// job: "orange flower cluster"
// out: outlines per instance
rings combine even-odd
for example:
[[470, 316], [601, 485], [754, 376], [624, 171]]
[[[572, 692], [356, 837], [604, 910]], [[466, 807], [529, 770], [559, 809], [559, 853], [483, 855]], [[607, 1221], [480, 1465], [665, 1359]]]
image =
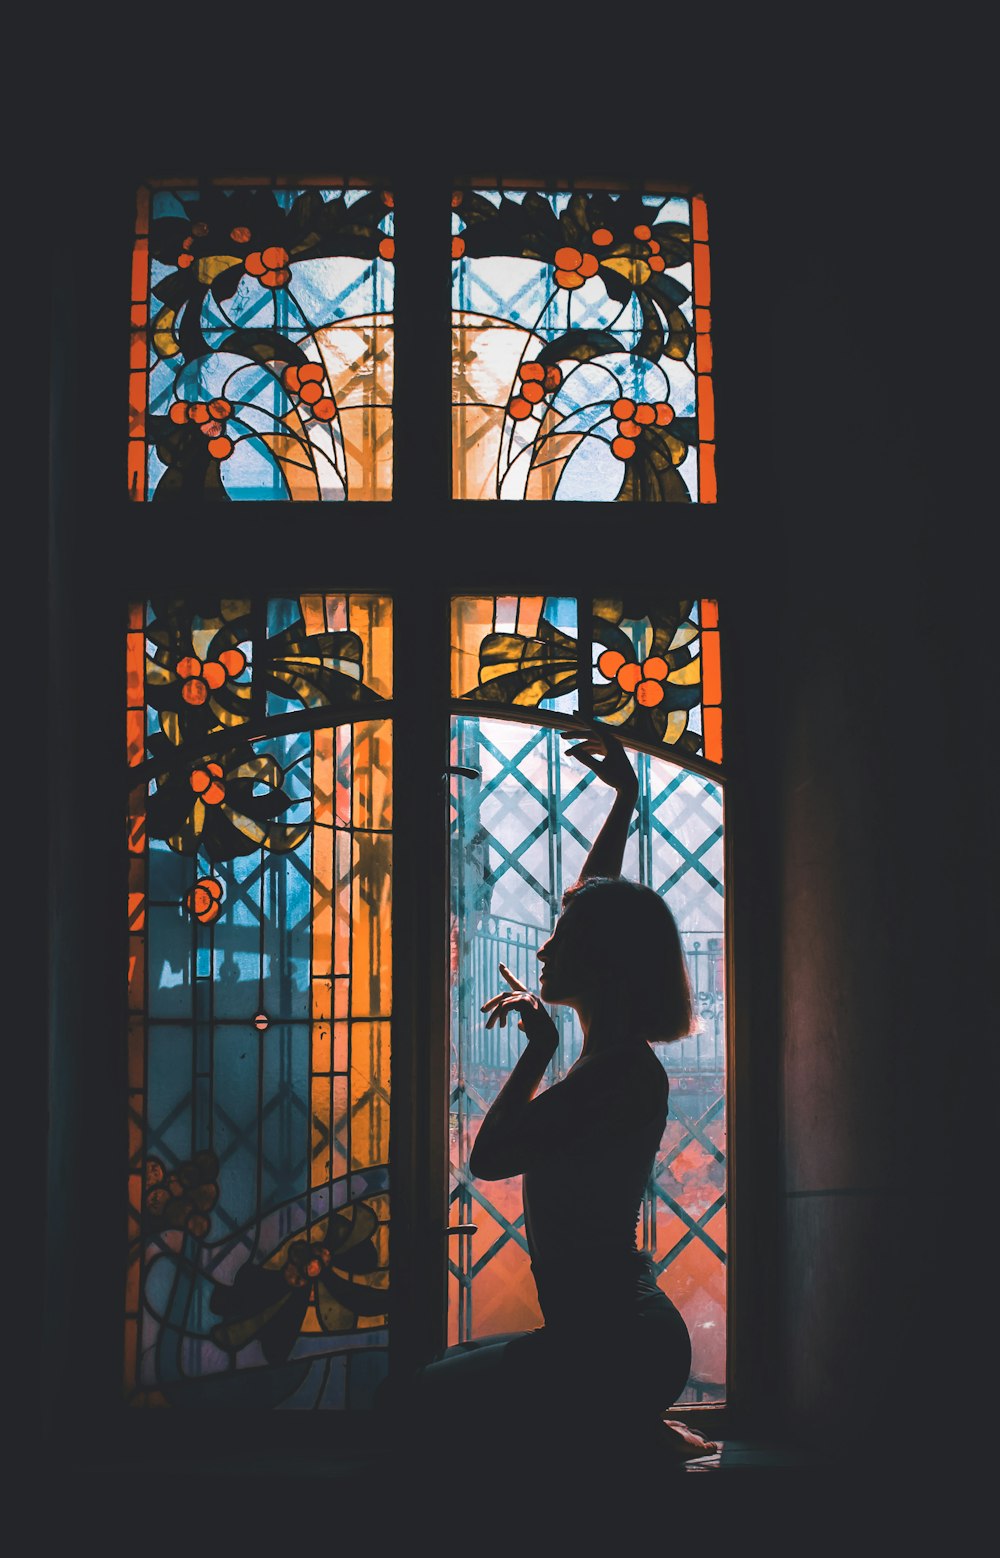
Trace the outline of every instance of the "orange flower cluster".
[[308, 362], [300, 366], [289, 364], [282, 373], [282, 381], [287, 391], [307, 407], [316, 420], [328, 422], [336, 416], [336, 406], [332, 397], [324, 394], [323, 385], [325, 376], [322, 364]]
[[244, 261], [245, 272], [259, 280], [261, 285], [275, 290], [287, 285], [291, 277], [288, 251], [280, 246], [272, 245], [261, 251], [254, 250], [247, 254]]
[[664, 696], [663, 681], [668, 677], [670, 667], [661, 656], [652, 656], [641, 662], [627, 660], [624, 654], [617, 650], [608, 649], [601, 654], [597, 662], [598, 668], [608, 680], [616, 680], [624, 692], [633, 694], [639, 704], [645, 707], [653, 707], [661, 702]]
[[556, 250], [554, 257], [555, 272], [554, 278], [558, 286], [568, 290], [573, 290], [583, 285], [586, 280], [597, 273], [599, 263], [596, 255], [589, 251], [585, 253], [572, 246], [563, 246]]
[[662, 271], [667, 267], [660, 251], [661, 247], [659, 241], [653, 238], [651, 228], [645, 224], [638, 224], [633, 229], [633, 237], [646, 245], [648, 252], [646, 262], [651, 270], [657, 272]]
[[534, 360], [520, 364], [517, 371], [521, 382], [519, 392], [509, 401], [508, 414], [515, 420], [523, 420], [531, 414], [532, 407], [543, 399], [546, 393], [558, 389], [562, 381], [562, 372], [556, 364], [544, 365]]
[[644, 426], [666, 426], [674, 419], [674, 411], [667, 401], [647, 403], [637, 403], [628, 397], [620, 397], [611, 407], [618, 424], [618, 434], [611, 443], [612, 453], [622, 461], [629, 459], [635, 452], [637, 442]]
[[284, 1277], [289, 1286], [304, 1288], [321, 1275], [322, 1271], [332, 1263], [332, 1253], [325, 1245], [310, 1243], [304, 1240], [297, 1240], [290, 1245], [287, 1263], [284, 1268]]
[[205, 403], [198, 401], [177, 401], [170, 409], [169, 416], [171, 421], [179, 425], [190, 422], [198, 426], [208, 441], [209, 452], [215, 459], [226, 459], [232, 454], [234, 445], [231, 439], [225, 435], [224, 420], [232, 414], [232, 406], [227, 399], [220, 397]]
[[147, 1158], [145, 1173], [145, 1210], [154, 1221], [154, 1225], [176, 1230], [185, 1230], [196, 1238], [203, 1238], [209, 1233], [210, 1219], [209, 1214], [217, 1201], [219, 1192], [217, 1181], [219, 1162], [214, 1153], [202, 1152], [170, 1171], [158, 1157]]
[[185, 896], [184, 905], [200, 923], [207, 924], [212, 923], [218, 916], [221, 911], [223, 895], [223, 888], [221, 883], [213, 877], [205, 876], [198, 879], [194, 886]]
[[214, 691], [221, 687], [228, 677], [237, 677], [247, 664], [243, 652], [236, 648], [222, 651], [217, 660], [203, 662], [194, 655], [186, 655], [179, 660], [175, 671], [182, 684], [182, 698], [193, 706], [201, 706], [207, 701], [209, 690]]
[[218, 762], [210, 761], [202, 767], [196, 767], [192, 772], [189, 780], [191, 788], [206, 805], [219, 805], [225, 798], [224, 770]]

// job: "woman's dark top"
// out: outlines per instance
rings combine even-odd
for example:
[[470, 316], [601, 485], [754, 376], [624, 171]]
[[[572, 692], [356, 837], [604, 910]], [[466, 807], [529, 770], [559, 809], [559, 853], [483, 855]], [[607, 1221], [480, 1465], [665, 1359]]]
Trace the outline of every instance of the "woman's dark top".
[[650, 1260], [637, 1249], [636, 1232], [641, 1202], [667, 1118], [669, 1083], [665, 1072], [646, 1042], [627, 1043], [580, 1059], [565, 1077], [531, 1101], [525, 1112], [521, 1151], [526, 1234], [539, 1300], [547, 1325], [572, 1324], [577, 1318], [592, 1326], [595, 1314], [620, 1319], [659, 1294]]

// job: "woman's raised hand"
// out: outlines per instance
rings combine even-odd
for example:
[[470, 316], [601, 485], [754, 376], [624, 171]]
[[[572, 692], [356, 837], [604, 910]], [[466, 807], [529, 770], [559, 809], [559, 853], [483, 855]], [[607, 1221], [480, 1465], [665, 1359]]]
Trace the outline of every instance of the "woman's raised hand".
[[508, 1015], [512, 1013], [518, 1015], [518, 1027], [526, 1033], [529, 1043], [542, 1044], [554, 1051], [558, 1043], [558, 1031], [551, 1017], [536, 995], [527, 989], [501, 961], [499, 965], [499, 972], [510, 988], [487, 1001], [480, 1010], [489, 1013], [485, 1026], [488, 1030], [498, 1022], [501, 1027], [506, 1027]]
[[563, 737], [579, 737], [582, 728], [586, 733], [577, 744], [566, 749], [568, 755], [574, 756], [617, 792], [635, 798], [639, 792], [636, 774], [621, 742], [607, 727], [586, 722], [581, 719], [577, 728], [561, 731]]

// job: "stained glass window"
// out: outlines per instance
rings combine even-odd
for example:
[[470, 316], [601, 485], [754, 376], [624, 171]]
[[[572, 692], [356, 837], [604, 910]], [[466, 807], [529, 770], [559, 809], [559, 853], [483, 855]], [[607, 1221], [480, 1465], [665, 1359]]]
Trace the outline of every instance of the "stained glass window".
[[142, 186], [138, 195], [132, 281], [128, 480], [135, 500], [198, 497], [220, 499], [389, 499], [392, 488], [392, 431], [394, 212], [391, 192], [354, 188], [251, 182], [195, 185], [178, 182]]
[[486, 188], [457, 191], [453, 197], [453, 496], [474, 499], [540, 499], [648, 502], [715, 502], [716, 495], [707, 206], [699, 194]]
[[722, 757], [721, 688], [718, 604], [713, 600], [665, 601], [651, 595], [626, 599], [596, 598], [589, 601], [544, 596], [456, 597], [452, 604], [452, 696], [477, 703], [582, 712], [615, 727], [623, 738], [670, 747], [719, 763]]
[[368, 1406], [386, 1364], [389, 1257], [388, 1179], [392, 728], [385, 703], [391, 693], [391, 604], [379, 596], [319, 594], [287, 598], [157, 599], [130, 607], [128, 635], [129, 887], [129, 1208], [124, 1385], [133, 1403], [308, 1408]]
[[[492, 718], [479, 711], [452, 719], [453, 762], [468, 771], [452, 779], [452, 972], [450, 1109], [451, 1221], [478, 1229], [449, 1241], [449, 1342], [541, 1324], [529, 1267], [519, 1179], [486, 1183], [472, 1177], [467, 1166], [480, 1121], [510, 1072], [523, 1042], [514, 1026], [485, 1030], [480, 1008], [500, 987], [497, 965], [501, 960], [531, 988], [537, 988], [536, 950], [551, 932], [565, 888], [574, 882], [608, 810], [607, 789], [568, 755], [554, 726]], [[662, 894], [678, 922], [701, 1026], [696, 1036], [654, 1049], [670, 1075], [670, 1114], [643, 1203], [639, 1242], [651, 1251], [660, 1283], [683, 1314], [692, 1338], [694, 1359], [685, 1401], [719, 1401], [725, 1394], [726, 1306], [726, 1224], [723, 795], [714, 779], [645, 753], [633, 753], [641, 788], [624, 861], [624, 874]], [[565, 1007], [552, 1007], [561, 1042], [549, 1079], [558, 1079], [579, 1056], [582, 1039], [575, 1013]]]

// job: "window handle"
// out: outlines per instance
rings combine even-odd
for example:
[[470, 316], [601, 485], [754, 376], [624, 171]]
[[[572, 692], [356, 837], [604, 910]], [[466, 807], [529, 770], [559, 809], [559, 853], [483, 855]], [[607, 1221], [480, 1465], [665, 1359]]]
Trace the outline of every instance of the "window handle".
[[460, 1223], [460, 1224], [447, 1226], [444, 1230], [445, 1236], [449, 1237], [457, 1235], [472, 1235], [478, 1231], [478, 1225], [474, 1223]]
[[446, 780], [449, 775], [455, 775], [477, 779], [481, 778], [481, 770], [477, 768], [468, 766], [454, 765], [447, 768], [442, 776], [442, 780]]

